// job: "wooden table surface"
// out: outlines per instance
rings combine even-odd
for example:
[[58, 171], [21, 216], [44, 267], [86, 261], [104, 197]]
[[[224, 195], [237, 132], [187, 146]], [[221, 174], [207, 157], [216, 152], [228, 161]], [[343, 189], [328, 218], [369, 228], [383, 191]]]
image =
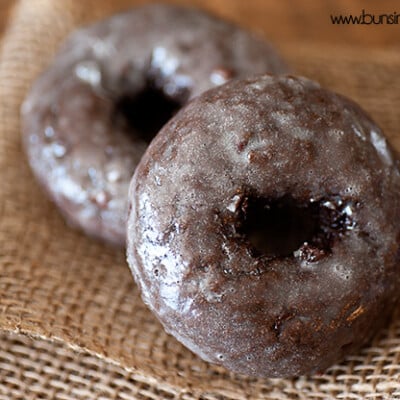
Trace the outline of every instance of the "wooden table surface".
[[[272, 26], [264, 28], [269, 37], [276, 42], [302, 40], [328, 43], [326, 45], [341, 44], [375, 47], [400, 47], [400, 2], [396, 0], [354, 0], [350, 2], [346, 0], [282, 0], [278, 1], [272, 0], [249, 0], [245, 1], [239, 0], [199, 0], [196, 4], [203, 4], [217, 10], [224, 9], [223, 15], [235, 20], [240, 20], [241, 25], [250, 26], [262, 26], [265, 20], [272, 21]], [[360, 15], [364, 9], [366, 13], [373, 14], [377, 16], [381, 14], [399, 14], [397, 24], [363, 25], [352, 24], [346, 25], [333, 25], [331, 21], [331, 15]], [[18, 0], [0, 0], [0, 39], [6, 28], [7, 22], [10, 18], [13, 6], [17, 4]], [[132, 5], [139, 2], [136, 0], [132, 0]], [[276, 29], [283, 25], [285, 29]], [[254, 14], [254, 10], [262, 11]], [[30, 0], [34, 2], [40, 0]]]
[[7, 21], [12, 7], [15, 2], [15, 0], [0, 0], [0, 37], [1, 37], [6, 26]]

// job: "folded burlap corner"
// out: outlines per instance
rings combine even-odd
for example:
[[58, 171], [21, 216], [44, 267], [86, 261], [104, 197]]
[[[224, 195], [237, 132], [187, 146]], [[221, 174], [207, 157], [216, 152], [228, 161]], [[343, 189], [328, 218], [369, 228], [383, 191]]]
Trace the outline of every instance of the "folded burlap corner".
[[[215, 399], [400, 399], [400, 312], [399, 308], [388, 327], [382, 330], [370, 345], [322, 375], [289, 380], [277, 379], [251, 379], [231, 374], [224, 369], [204, 363], [167, 335], [141, 301], [126, 264], [124, 253], [106, 247], [69, 228], [34, 180], [21, 149], [19, 110], [24, 97], [33, 80], [49, 61], [66, 34], [79, 25], [97, 19], [128, 6], [133, 1], [21, 0], [17, 5], [7, 33], [4, 38], [0, 66], [0, 331], [0, 399], [51, 398], [117, 398], [210, 400]], [[281, 43], [283, 53], [298, 73], [320, 81], [326, 86], [352, 97], [362, 105], [382, 127], [396, 148], [400, 150], [400, 78], [400, 53], [380, 50], [369, 51], [347, 47], [325, 49], [317, 44]], [[206, 5], [220, 12], [222, 2], [199, 1], [193, 3]]]

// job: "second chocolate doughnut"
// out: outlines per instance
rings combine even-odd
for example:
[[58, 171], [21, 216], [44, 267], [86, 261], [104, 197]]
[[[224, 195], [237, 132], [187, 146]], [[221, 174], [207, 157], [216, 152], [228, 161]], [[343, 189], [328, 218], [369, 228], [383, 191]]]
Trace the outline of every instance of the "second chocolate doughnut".
[[22, 108], [24, 145], [32, 168], [37, 178], [71, 224], [80, 227], [88, 234], [122, 246], [125, 242], [125, 227], [128, 184], [137, 164], [151, 139], [171, 116], [191, 98], [232, 78], [268, 71], [278, 73], [285, 71], [286, 66], [270, 46], [255, 36], [231, 24], [211, 16], [202, 11], [167, 5], [148, 5], [110, 18], [74, 33], [66, 42], [51, 65], [35, 83]]

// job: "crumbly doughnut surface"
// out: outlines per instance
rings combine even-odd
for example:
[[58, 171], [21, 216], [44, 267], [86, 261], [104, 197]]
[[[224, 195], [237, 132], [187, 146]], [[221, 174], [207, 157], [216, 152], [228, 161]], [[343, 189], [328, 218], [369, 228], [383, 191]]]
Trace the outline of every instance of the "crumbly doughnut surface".
[[148, 5], [113, 17], [76, 32], [70, 36], [50, 66], [35, 83], [22, 108], [24, 144], [34, 173], [71, 224], [81, 227], [86, 233], [120, 245], [125, 244], [126, 200], [130, 178], [149, 142], [165, 122], [189, 99], [210, 88], [221, 84], [234, 77], [266, 72], [278, 73], [286, 70], [284, 63], [269, 45], [247, 32], [198, 10], [164, 5]]
[[293, 376], [321, 371], [365, 343], [389, 316], [400, 294], [399, 244], [400, 240], [400, 175], [390, 147], [379, 128], [361, 108], [349, 99], [324, 89], [314, 82], [304, 78], [264, 76], [234, 81], [203, 94], [186, 105], [163, 129], [147, 150], [133, 177], [130, 189], [130, 210], [128, 220], [128, 260], [145, 302], [157, 316], [167, 331], [205, 360], [223, 365], [236, 372], [263, 377]]

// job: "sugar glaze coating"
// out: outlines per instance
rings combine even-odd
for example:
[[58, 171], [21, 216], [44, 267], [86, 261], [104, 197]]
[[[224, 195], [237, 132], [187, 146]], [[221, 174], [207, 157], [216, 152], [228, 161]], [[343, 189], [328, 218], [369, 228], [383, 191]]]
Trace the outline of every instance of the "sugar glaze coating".
[[[399, 296], [400, 278], [399, 257], [400, 221], [400, 176], [390, 147], [380, 129], [361, 108], [349, 99], [324, 89], [314, 82], [303, 78], [266, 76], [231, 82], [203, 94], [184, 107], [162, 130], [149, 147], [137, 169], [130, 186], [130, 211], [128, 219], [128, 261], [144, 301], [157, 316], [167, 331], [205, 360], [222, 365], [233, 371], [253, 376], [268, 377], [297, 376], [321, 371], [367, 342], [387, 318]], [[252, 226], [246, 228], [253, 208], [261, 214], [270, 207], [281, 213], [307, 214], [315, 226], [306, 239], [288, 252], [255, 249], [250, 240]]]
[[[116, 110], [124, 99], [124, 113], [130, 115], [133, 98], [149, 89], [160, 92], [166, 99], [181, 105], [194, 96], [231, 78], [269, 71], [275, 73], [287, 70], [280, 58], [268, 44], [247, 32], [198, 10], [164, 5], [148, 5], [110, 18], [73, 33], [66, 42], [51, 65], [35, 83], [22, 108], [24, 144], [34, 173], [70, 223], [83, 229], [86, 233], [120, 245], [125, 245], [127, 197], [130, 178], [148, 143]], [[149, 109], [142, 118], [149, 121], [155, 118], [156, 110]]]

